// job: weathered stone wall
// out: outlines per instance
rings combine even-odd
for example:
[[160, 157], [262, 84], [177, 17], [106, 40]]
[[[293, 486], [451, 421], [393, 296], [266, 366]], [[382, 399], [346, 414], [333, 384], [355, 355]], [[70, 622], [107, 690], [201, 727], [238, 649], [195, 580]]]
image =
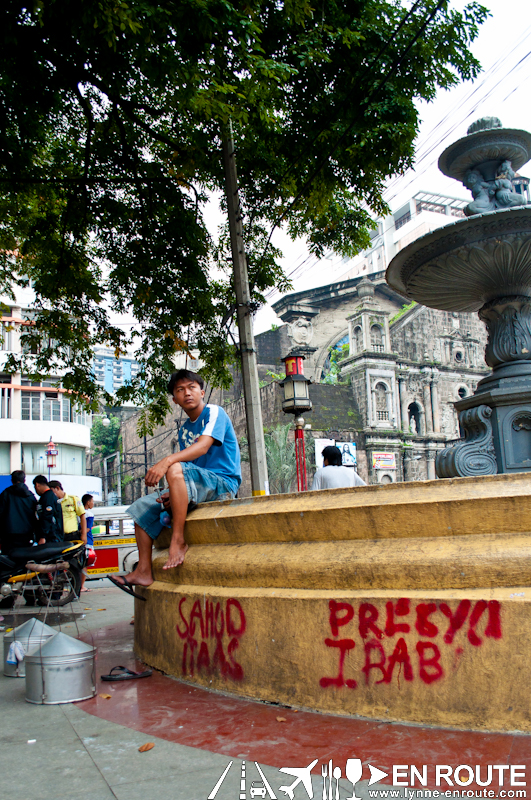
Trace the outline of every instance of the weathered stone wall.
[[[137, 433], [140, 412], [123, 422], [121, 430], [122, 444], [123, 503], [128, 504], [145, 493], [144, 480], [146, 469], [169, 454], [178, 451], [177, 427], [187, 419], [179, 407], [174, 406], [164, 425], [156, 429], [152, 436], [146, 437], [146, 443]], [[312, 427], [312, 431], [306, 435], [316, 438], [334, 438], [340, 441], [356, 441], [359, 463], [358, 470], [362, 478], [367, 481], [367, 469], [363, 436], [360, 432], [360, 417], [349, 385], [310, 384], [310, 396], [315, 408], [304, 417]], [[281, 425], [291, 424], [293, 417], [282, 412], [283, 391], [277, 382], [273, 382], [260, 389], [264, 428], [271, 429]], [[217, 390], [206, 394], [211, 403], [222, 404], [233, 423], [238, 440], [247, 437], [247, 432], [243, 397], [235, 401], [230, 402], [230, 393]], [[250, 467], [245, 460], [242, 464], [242, 483], [239, 497], [251, 496]]]
[[390, 325], [392, 349], [404, 359], [416, 362], [426, 362], [453, 368], [457, 373], [461, 373], [465, 382], [470, 373], [477, 374], [477, 369], [486, 370], [483, 354], [487, 338], [485, 326], [475, 314], [440, 311], [421, 306], [416, 306]]

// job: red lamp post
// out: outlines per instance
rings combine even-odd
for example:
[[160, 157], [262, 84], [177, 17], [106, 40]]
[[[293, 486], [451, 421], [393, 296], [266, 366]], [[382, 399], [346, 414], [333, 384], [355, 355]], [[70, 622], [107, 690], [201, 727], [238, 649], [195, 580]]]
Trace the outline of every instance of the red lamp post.
[[304, 432], [304, 418], [299, 415], [312, 409], [312, 403], [309, 397], [309, 387], [310, 381], [304, 377], [303, 368], [304, 355], [293, 354], [284, 358], [286, 377], [281, 384], [284, 390], [284, 399], [282, 404], [283, 412], [294, 414], [295, 434], [295, 452], [297, 476], [297, 485], [298, 491], [304, 491], [308, 489], [306, 469], [306, 462]]
[[56, 467], [56, 458], [58, 454], [58, 450], [55, 444], [53, 442], [51, 437], [50, 440], [45, 451], [47, 458], [48, 476], [48, 480], [50, 480], [50, 470]]

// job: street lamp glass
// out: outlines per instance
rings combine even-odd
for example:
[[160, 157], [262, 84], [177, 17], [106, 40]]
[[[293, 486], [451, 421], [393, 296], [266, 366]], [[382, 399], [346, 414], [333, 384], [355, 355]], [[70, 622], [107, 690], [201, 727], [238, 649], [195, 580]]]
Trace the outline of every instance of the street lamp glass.
[[294, 382], [288, 378], [284, 383], [284, 400], [292, 400], [294, 396]]
[[102, 424], [104, 427], [108, 427], [111, 423], [110, 419], [108, 417], [104, 417], [102, 420]]
[[294, 386], [295, 394], [296, 399], [303, 399], [305, 400], [309, 398], [308, 388], [308, 384], [306, 380], [298, 380], [293, 382]]

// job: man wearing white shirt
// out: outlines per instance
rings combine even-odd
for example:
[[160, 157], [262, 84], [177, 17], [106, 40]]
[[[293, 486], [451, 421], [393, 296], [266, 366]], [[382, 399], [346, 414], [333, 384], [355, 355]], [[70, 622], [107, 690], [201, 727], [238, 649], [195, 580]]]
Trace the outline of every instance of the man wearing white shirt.
[[317, 471], [313, 479], [312, 490], [317, 490], [339, 488], [351, 488], [357, 486], [365, 486], [366, 484], [359, 476], [353, 467], [342, 466], [342, 455], [340, 449], [334, 446], [326, 446], [322, 453], [324, 466]]

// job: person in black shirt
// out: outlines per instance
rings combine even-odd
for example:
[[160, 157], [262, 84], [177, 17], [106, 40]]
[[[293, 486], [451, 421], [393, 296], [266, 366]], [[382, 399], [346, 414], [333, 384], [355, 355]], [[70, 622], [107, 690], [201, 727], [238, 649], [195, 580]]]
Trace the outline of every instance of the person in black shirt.
[[39, 497], [37, 504], [37, 510], [39, 537], [38, 543], [41, 544], [52, 542], [63, 542], [64, 538], [63, 525], [63, 519], [61, 506], [53, 491], [51, 490], [45, 477], [41, 475], [35, 477], [33, 481], [36, 493]]
[[35, 497], [25, 484], [25, 473], [21, 470], [16, 470], [11, 474], [12, 486], [6, 488], [0, 495], [0, 537], [1, 550], [5, 554], [18, 547], [26, 547], [31, 545], [37, 533], [37, 525], [36, 510], [37, 502]]

